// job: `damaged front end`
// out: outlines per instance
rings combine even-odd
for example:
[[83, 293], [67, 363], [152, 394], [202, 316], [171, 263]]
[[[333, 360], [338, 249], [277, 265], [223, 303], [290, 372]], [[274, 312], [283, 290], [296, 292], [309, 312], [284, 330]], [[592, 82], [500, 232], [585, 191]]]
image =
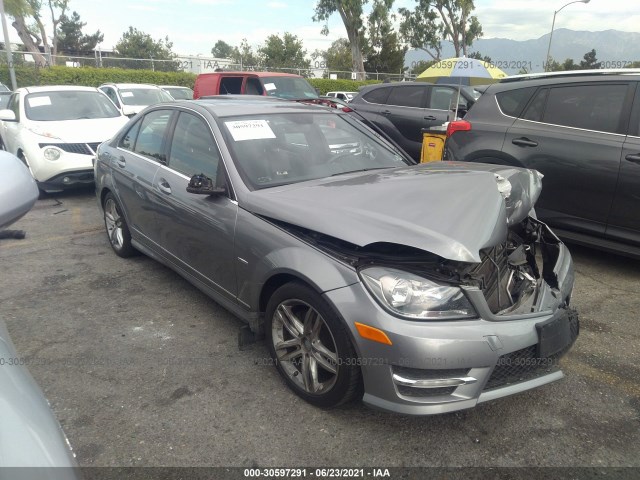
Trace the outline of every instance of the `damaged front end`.
[[[279, 226], [295, 236], [338, 259], [349, 264], [361, 272], [372, 267], [394, 269], [426, 279], [443, 288], [458, 287], [470, 299], [477, 316], [490, 320], [511, 319], [515, 316], [523, 315], [528, 316], [537, 312], [548, 312], [568, 305], [573, 284], [573, 271], [569, 254], [561, 242], [545, 224], [529, 216], [509, 228], [505, 241], [493, 247], [480, 250], [480, 263], [449, 260], [417, 248], [383, 242], [370, 244], [362, 247], [310, 230], [276, 221]], [[427, 319], [447, 319], [456, 317], [434, 315], [423, 317]], [[468, 312], [464, 311], [457, 318], [469, 318]], [[410, 315], [401, 315], [411, 319]]]

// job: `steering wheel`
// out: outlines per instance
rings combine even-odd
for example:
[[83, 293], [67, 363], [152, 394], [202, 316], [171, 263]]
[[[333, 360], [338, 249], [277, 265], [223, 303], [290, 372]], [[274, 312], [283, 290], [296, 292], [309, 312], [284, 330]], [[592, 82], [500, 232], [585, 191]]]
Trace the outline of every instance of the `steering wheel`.
[[345, 152], [338, 153], [331, 157], [327, 162], [328, 165], [331, 166], [338, 164], [341, 161], [348, 157], [352, 157], [354, 155], [352, 152], [349, 151]]

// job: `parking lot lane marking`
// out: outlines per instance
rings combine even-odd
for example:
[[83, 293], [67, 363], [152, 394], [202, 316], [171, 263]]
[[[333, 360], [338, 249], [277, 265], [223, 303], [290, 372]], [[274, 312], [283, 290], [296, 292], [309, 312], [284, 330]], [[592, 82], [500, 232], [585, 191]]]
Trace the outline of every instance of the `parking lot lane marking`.
[[81, 228], [82, 224], [82, 220], [81, 209], [78, 207], [72, 207], [71, 210], [72, 217], [71, 220], [72, 225], [72, 229], [74, 233], [78, 232]]
[[600, 382], [620, 390], [629, 395], [640, 398], [640, 384], [628, 380], [610, 372], [603, 371], [569, 357], [565, 357], [561, 365], [563, 370]]

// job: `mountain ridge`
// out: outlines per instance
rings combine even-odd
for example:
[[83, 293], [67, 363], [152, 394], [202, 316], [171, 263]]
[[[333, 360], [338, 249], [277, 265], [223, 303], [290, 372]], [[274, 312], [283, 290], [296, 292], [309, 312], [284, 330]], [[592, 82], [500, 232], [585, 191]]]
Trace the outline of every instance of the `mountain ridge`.
[[[603, 68], [621, 68], [626, 63], [640, 61], [640, 33], [632, 32], [625, 32], [613, 29], [593, 32], [589, 31], [577, 31], [561, 28], [554, 31], [552, 40], [551, 57], [562, 64], [566, 58], [571, 58], [578, 64], [586, 53], [595, 48], [598, 61], [603, 62]], [[536, 39], [522, 40], [515, 40], [504, 38], [483, 38], [476, 40], [469, 50], [471, 52], [479, 52], [484, 56], [489, 56], [497, 67], [502, 68], [506, 73], [513, 74], [524, 66], [529, 71], [536, 72], [543, 71], [549, 40], [549, 33]], [[410, 68], [418, 61], [431, 59], [426, 52], [415, 49], [407, 52], [404, 65]], [[442, 59], [453, 57], [455, 53], [450, 42], [443, 42]]]

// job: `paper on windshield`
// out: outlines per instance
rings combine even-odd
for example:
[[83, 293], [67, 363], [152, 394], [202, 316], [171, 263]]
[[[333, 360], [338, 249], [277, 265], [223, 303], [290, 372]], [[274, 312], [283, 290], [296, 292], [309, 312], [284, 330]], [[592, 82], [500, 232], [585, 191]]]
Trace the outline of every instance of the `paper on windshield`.
[[28, 97], [27, 100], [29, 104], [30, 107], [34, 107], [51, 105], [51, 101], [49, 96], [40, 96], [38, 97]]
[[235, 141], [277, 138], [266, 120], [248, 120], [246, 121], [237, 121], [225, 122], [226, 125]]
[[275, 84], [273, 83], [265, 83], [264, 86], [267, 91], [275, 90], [276, 88]]

